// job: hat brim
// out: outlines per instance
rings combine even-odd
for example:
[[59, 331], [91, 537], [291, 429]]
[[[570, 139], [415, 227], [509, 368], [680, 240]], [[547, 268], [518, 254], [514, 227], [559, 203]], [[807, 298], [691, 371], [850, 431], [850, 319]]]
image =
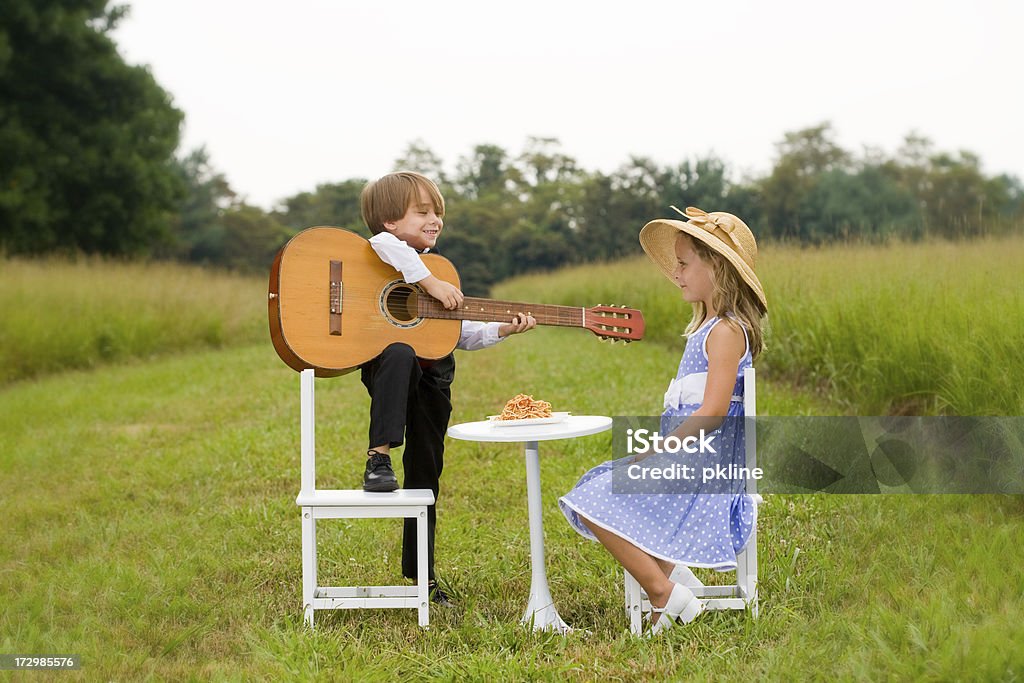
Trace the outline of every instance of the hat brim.
[[754, 271], [735, 251], [719, 238], [700, 227], [687, 222], [670, 219], [657, 219], [644, 226], [639, 235], [641, 246], [654, 263], [659, 267], [667, 278], [674, 283], [673, 274], [676, 267], [675, 241], [681, 232], [703, 242], [730, 262], [736, 269], [745, 283], [751, 288], [763, 307], [767, 312], [767, 302], [763, 287]]

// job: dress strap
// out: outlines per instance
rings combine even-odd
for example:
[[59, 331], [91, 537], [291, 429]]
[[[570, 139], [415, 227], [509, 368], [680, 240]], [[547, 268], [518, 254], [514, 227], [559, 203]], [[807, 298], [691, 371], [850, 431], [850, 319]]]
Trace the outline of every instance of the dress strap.
[[[724, 314], [738, 324], [743, 332], [745, 341], [745, 348], [743, 357], [747, 356], [750, 352], [750, 343], [746, 324], [738, 317], [730, 313]], [[707, 334], [702, 341], [701, 346], [704, 358], [707, 362], [709, 359], [706, 346], [708, 337], [712, 329], [721, 321], [723, 316], [716, 316], [711, 324], [708, 328]]]

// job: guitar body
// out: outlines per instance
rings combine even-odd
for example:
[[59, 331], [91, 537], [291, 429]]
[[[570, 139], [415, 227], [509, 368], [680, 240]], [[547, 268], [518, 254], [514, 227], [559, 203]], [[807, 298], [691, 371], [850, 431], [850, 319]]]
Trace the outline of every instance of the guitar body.
[[[423, 318], [416, 315], [418, 297], [428, 297], [418, 286], [405, 283], [400, 272], [380, 260], [366, 239], [346, 230], [330, 227], [315, 227], [303, 231], [290, 240], [276, 255], [270, 274], [268, 306], [271, 336], [275, 349], [284, 362], [295, 370], [314, 368], [317, 376], [326, 377], [344, 374], [379, 355], [390, 344], [398, 342], [410, 345], [418, 357], [429, 360], [439, 359], [452, 352], [461, 336], [461, 320]], [[438, 278], [459, 286], [459, 277], [452, 263], [440, 255], [426, 254], [422, 258], [430, 271]]]

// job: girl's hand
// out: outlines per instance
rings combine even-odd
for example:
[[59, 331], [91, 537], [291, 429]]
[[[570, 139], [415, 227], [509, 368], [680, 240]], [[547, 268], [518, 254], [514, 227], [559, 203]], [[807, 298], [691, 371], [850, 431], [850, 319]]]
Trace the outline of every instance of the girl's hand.
[[503, 324], [498, 331], [499, 337], [504, 337], [525, 332], [536, 327], [536, 319], [532, 316], [526, 315], [520, 312], [513, 318], [511, 323]]

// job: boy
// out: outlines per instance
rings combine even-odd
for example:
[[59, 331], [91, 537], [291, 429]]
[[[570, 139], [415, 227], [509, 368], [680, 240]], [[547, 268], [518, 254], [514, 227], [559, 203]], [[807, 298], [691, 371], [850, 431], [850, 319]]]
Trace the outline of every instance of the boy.
[[[406, 488], [429, 488], [437, 498], [443, 462], [444, 440], [451, 411], [451, 384], [454, 378], [455, 362], [453, 354], [432, 363], [418, 361], [411, 346], [397, 342], [387, 347], [381, 355], [361, 367], [361, 378], [371, 397], [368, 452], [363, 487], [365, 491], [388, 492], [399, 488], [390, 460], [390, 450], [408, 440], [403, 455]], [[433, 276], [418, 255], [434, 248], [443, 227], [444, 201], [436, 185], [423, 175], [399, 171], [367, 184], [360, 197], [363, 220], [374, 235], [369, 242], [381, 260], [399, 270], [407, 283], [416, 283], [450, 310], [462, 304], [463, 294], [457, 287]], [[508, 323], [463, 321], [457, 349], [476, 350], [492, 346], [511, 334], [522, 333], [536, 326], [535, 318], [519, 313]], [[404, 577], [416, 580], [416, 520], [407, 519], [404, 526], [402, 568]], [[447, 595], [437, 587], [434, 568], [435, 507], [428, 510], [428, 578], [434, 603], [451, 605]]]

